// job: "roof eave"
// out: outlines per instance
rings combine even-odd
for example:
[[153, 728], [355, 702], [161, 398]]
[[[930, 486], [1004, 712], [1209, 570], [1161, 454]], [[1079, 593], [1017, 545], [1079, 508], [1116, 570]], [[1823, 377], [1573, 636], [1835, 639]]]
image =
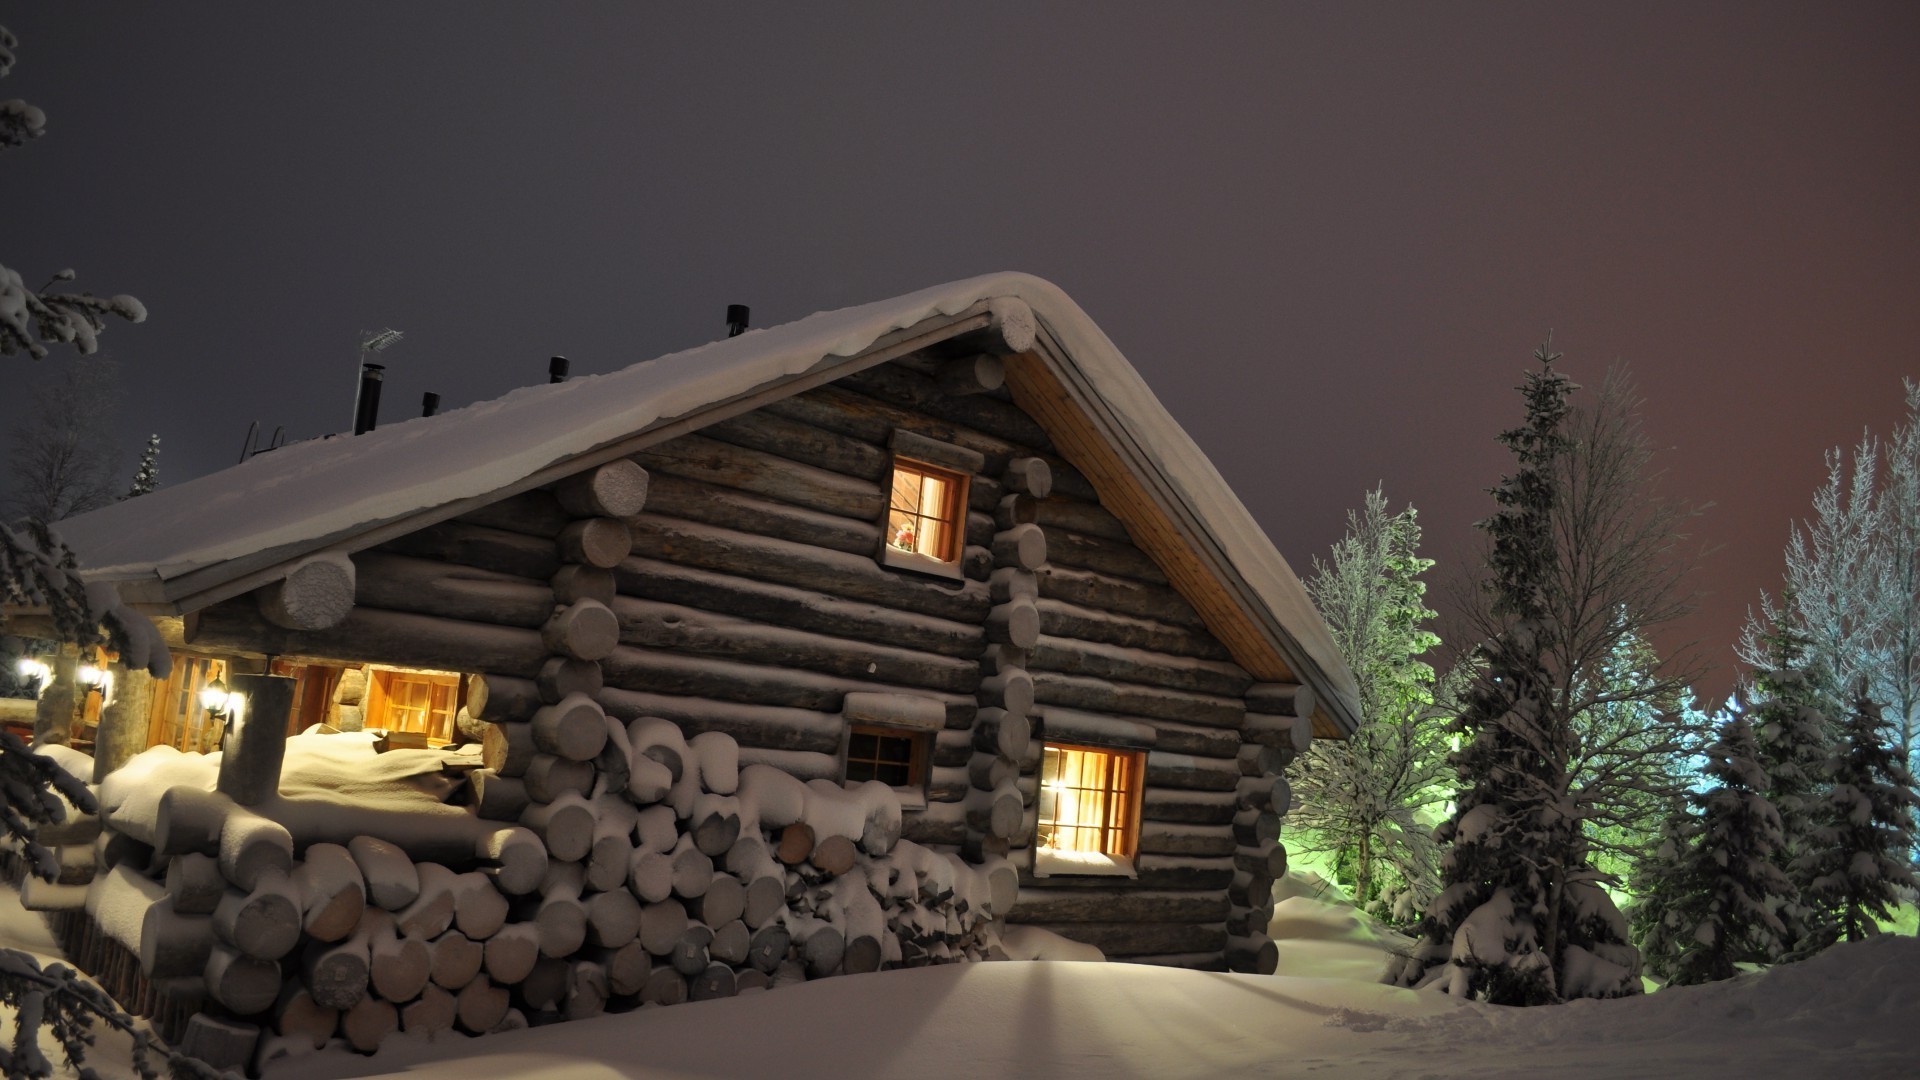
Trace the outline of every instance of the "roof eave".
[[1359, 719], [1351, 701], [1251, 586], [1189, 505], [1081, 372], [1059, 340], [1043, 324], [1032, 353], [1008, 359], [1008, 381], [1018, 404], [1047, 428], [1060, 452], [1112, 499], [1111, 510], [1127, 524], [1136, 544], [1146, 549], [1240, 665], [1261, 681], [1297, 681], [1312, 686], [1316, 696], [1315, 733], [1320, 737], [1345, 738], [1357, 731]]

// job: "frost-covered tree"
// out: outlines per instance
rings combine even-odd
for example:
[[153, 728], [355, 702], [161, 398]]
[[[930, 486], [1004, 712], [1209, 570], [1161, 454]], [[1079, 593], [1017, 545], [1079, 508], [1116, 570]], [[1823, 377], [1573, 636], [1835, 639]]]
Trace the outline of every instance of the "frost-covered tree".
[[121, 496], [121, 455], [114, 443], [113, 423], [120, 399], [117, 365], [106, 359], [88, 358], [63, 362], [31, 397], [25, 416], [7, 434], [7, 469], [12, 490], [7, 506], [16, 517], [44, 524], [110, 504]]
[[1906, 383], [1907, 415], [1884, 442], [1867, 433], [1848, 455], [1838, 448], [1827, 452], [1827, 476], [1813, 498], [1813, 517], [1792, 529], [1785, 553], [1784, 587], [1779, 600], [1766, 595], [1744, 629], [1739, 649], [1742, 660], [1756, 668], [1766, 664], [1766, 640], [1771, 627], [1788, 621], [1806, 637], [1810, 663], [1827, 673], [1836, 694], [1824, 705], [1837, 715], [1849, 708], [1848, 691], [1865, 678], [1870, 695], [1881, 704], [1890, 722], [1890, 739], [1912, 767], [1916, 752], [1920, 752], [1920, 383]]
[[1840, 725], [1840, 736], [1827, 771], [1830, 782], [1817, 809], [1811, 845], [1800, 854], [1794, 870], [1807, 882], [1809, 906], [1819, 909], [1819, 938], [1803, 943], [1802, 953], [1823, 946], [1830, 935], [1854, 941], [1879, 933], [1878, 920], [1888, 918], [1905, 893], [1919, 887], [1908, 858], [1916, 843], [1914, 780], [1897, 748], [1890, 746], [1888, 725], [1880, 707], [1862, 691], [1855, 694], [1852, 708]]
[[1360, 512], [1349, 512], [1347, 533], [1333, 548], [1328, 563], [1317, 560], [1306, 586], [1360, 685], [1361, 728], [1346, 741], [1316, 741], [1294, 779], [1301, 806], [1290, 818], [1298, 851], [1330, 855], [1361, 906], [1387, 918], [1405, 922], [1424, 907], [1438, 889], [1437, 850], [1432, 839], [1432, 821], [1445, 802], [1445, 718], [1436, 706], [1437, 679], [1433, 668], [1421, 658], [1439, 644], [1439, 637], [1424, 627], [1435, 615], [1425, 607], [1422, 576], [1433, 564], [1417, 554], [1421, 534], [1414, 507], [1391, 515], [1383, 491], [1367, 492]]
[[[1569, 380], [1551, 366], [1560, 356], [1543, 345], [1522, 387], [1527, 421], [1499, 438], [1515, 456], [1517, 469], [1491, 491], [1500, 509], [1479, 526], [1489, 538], [1483, 612], [1489, 630], [1478, 650], [1482, 663], [1453, 726], [1462, 744], [1452, 757], [1459, 779], [1455, 814], [1435, 831], [1442, 846], [1443, 892], [1429, 905], [1415, 951], [1387, 973], [1390, 981], [1503, 1004], [1537, 1005], [1577, 997], [1611, 997], [1639, 992], [1639, 960], [1625, 921], [1599, 884], [1600, 875], [1591, 867], [1572, 765], [1580, 736], [1571, 723], [1580, 671], [1566, 662], [1595, 644], [1594, 620], [1584, 618], [1591, 598], [1610, 620], [1613, 601], [1584, 597], [1577, 604], [1564, 594], [1571, 585], [1607, 580], [1645, 590], [1651, 571], [1598, 560], [1584, 508], [1565, 506], [1567, 498], [1591, 499], [1599, 492], [1570, 489]], [[1562, 538], [1569, 536], [1585, 550], [1567, 550]]]
[[[107, 314], [138, 323], [147, 316], [143, 305], [135, 297], [120, 295], [103, 298], [84, 293], [47, 292], [54, 285], [73, 281], [76, 276], [72, 269], [59, 270], [38, 291], [28, 288], [20, 273], [0, 264], [0, 355], [23, 353], [39, 358], [48, 355], [48, 344], [71, 344], [84, 354], [96, 351], [98, 334], [104, 327]], [[41, 109], [17, 98], [0, 101], [0, 149], [19, 147], [45, 133], [46, 117]], [[0, 78], [10, 74], [19, 40], [5, 28], [0, 26]]]
[[157, 489], [160, 485], [158, 474], [158, 459], [160, 451], [160, 437], [157, 433], [150, 435], [145, 447], [142, 451], [132, 484], [124, 498], [130, 498], [145, 494]]
[[1823, 670], [1809, 665], [1807, 639], [1791, 626], [1777, 623], [1765, 641], [1767, 664], [1755, 673], [1750, 718], [1767, 784], [1765, 794], [1781, 819], [1782, 843], [1777, 862], [1794, 884], [1794, 895], [1778, 909], [1784, 926], [1783, 941], [1788, 952], [1801, 952], [1811, 943], [1831, 939], [1822, 911], [1811, 903], [1811, 872], [1805, 857], [1819, 842], [1816, 834], [1826, 797], [1833, 744], [1829, 722], [1821, 703], [1828, 697]]
[[1674, 805], [1653, 855], [1642, 863], [1633, 883], [1639, 898], [1630, 912], [1648, 970], [1671, 984], [1686, 985], [1733, 977], [1737, 961], [1780, 956], [1786, 929], [1777, 912], [1794, 897], [1794, 886], [1777, 864], [1783, 839], [1779, 815], [1763, 793], [1769, 786], [1752, 730], [1742, 713], [1729, 712], [1714, 743], [1704, 750], [1711, 787]]

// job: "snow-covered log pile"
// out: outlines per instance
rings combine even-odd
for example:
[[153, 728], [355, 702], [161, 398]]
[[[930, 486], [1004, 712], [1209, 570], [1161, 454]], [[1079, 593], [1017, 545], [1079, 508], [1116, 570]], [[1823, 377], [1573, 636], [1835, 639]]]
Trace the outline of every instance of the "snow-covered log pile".
[[[226, 1046], [251, 1030], [249, 1066], [337, 1041], [369, 1053], [393, 1032], [486, 1032], [650, 1004], [698, 1000], [842, 973], [1000, 956], [996, 923], [1017, 897], [1017, 875], [1003, 862], [986, 869], [899, 839], [902, 813], [893, 790], [875, 781], [850, 790], [830, 781], [805, 782], [765, 764], [743, 765], [733, 738], [716, 732], [690, 738], [657, 718], [612, 724], [580, 697], [526, 722], [554, 762], [590, 758], [586, 786], [547, 789], [484, 767], [461, 781], [472, 760], [440, 750], [373, 753], [373, 737], [354, 733], [289, 738], [280, 792], [246, 808], [214, 790], [220, 759], [154, 747], [111, 776], [99, 789], [104, 830], [83, 846], [92, 883], [56, 892], [60, 904], [83, 908], [64, 933], [83, 966], [111, 969], [122, 1000], [168, 1011], [174, 1038], [190, 1023], [217, 1026]], [[604, 745], [580, 737], [567, 711], [595, 715]]]

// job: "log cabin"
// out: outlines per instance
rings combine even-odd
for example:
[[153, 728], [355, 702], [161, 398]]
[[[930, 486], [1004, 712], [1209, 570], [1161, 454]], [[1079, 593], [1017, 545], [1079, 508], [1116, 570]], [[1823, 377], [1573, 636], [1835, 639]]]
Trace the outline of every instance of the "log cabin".
[[[448, 413], [280, 447], [241, 465], [59, 523], [85, 574], [155, 620], [175, 657], [165, 681], [122, 669], [92, 731], [96, 783], [148, 746], [223, 753], [218, 790], [243, 809], [272, 794], [285, 735], [305, 731], [378, 731], [382, 748], [472, 747], [456, 803], [468, 816], [531, 829], [554, 867], [536, 884], [549, 900], [556, 874], [570, 903], [607, 895], [606, 919], [626, 921], [629, 890], [653, 911], [640, 867], [646, 826], [613, 847], [636, 869], [597, 880], [592, 855], [605, 823], [577, 806], [653, 774], [671, 789], [702, 742], [725, 738], [740, 769], [895, 796], [900, 839], [989, 873], [991, 897], [976, 904], [997, 926], [1039, 926], [1119, 960], [1271, 973], [1272, 882], [1287, 866], [1279, 826], [1292, 798], [1284, 771], [1313, 737], [1342, 738], [1359, 722], [1355, 684], [1296, 576], [1210, 463], [1099, 328], [1058, 288], [1030, 276], [1003, 273], [753, 331], [602, 375], [528, 388]], [[358, 1045], [392, 1026], [346, 994], [328, 1005], [310, 943], [298, 1000], [258, 985], [252, 1005], [273, 997], [274, 1030], [318, 1024]], [[510, 1000], [527, 1015], [551, 1013], [581, 990], [575, 951], [545, 952]], [[230, 853], [176, 842], [166, 881], [200, 876], [239, 913], [264, 887], [208, 868]], [[802, 954], [801, 934], [771, 943], [729, 940], [733, 954], [764, 946], [815, 973], [913, 961], [914, 940], [867, 961]], [[738, 916], [725, 901], [677, 986], [745, 985], [707, 968]], [[313, 845], [295, 828], [294, 850], [311, 862], [353, 848], [370, 911], [380, 837]], [[251, 687], [255, 698], [240, 738], [200, 701], [211, 685]], [[703, 851], [732, 870], [732, 837], [680, 814], [684, 838], [651, 845]], [[36, 726], [43, 743], [73, 737], [72, 690]], [[209, 959], [225, 988], [244, 953], [229, 926]], [[346, 923], [332, 939], [354, 932], [394, 950], [408, 933]], [[701, 920], [697, 910], [653, 935], [670, 953]], [[426, 995], [403, 1007], [436, 1018], [466, 1004]], [[753, 830], [791, 868], [785, 832]], [[603, 982], [617, 928], [594, 945]], [[629, 971], [618, 995], [653, 992]]]

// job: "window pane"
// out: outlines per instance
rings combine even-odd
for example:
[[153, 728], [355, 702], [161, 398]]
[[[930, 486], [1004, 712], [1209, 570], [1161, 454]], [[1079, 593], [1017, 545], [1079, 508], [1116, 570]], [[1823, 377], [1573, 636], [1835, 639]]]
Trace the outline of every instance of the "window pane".
[[917, 551], [922, 528], [921, 523], [923, 519], [911, 513], [901, 510], [892, 510], [889, 514], [889, 522], [887, 534], [889, 545], [905, 551]]
[[893, 476], [890, 507], [912, 514], [920, 512], [921, 507], [921, 482], [924, 475], [906, 465], [896, 465]]
[[1093, 852], [1124, 856], [1133, 854], [1133, 795], [1137, 780], [1137, 756], [1129, 752], [1113, 752], [1065, 747], [1046, 747], [1043, 754], [1042, 783], [1038, 801], [1040, 847], [1051, 850]]

